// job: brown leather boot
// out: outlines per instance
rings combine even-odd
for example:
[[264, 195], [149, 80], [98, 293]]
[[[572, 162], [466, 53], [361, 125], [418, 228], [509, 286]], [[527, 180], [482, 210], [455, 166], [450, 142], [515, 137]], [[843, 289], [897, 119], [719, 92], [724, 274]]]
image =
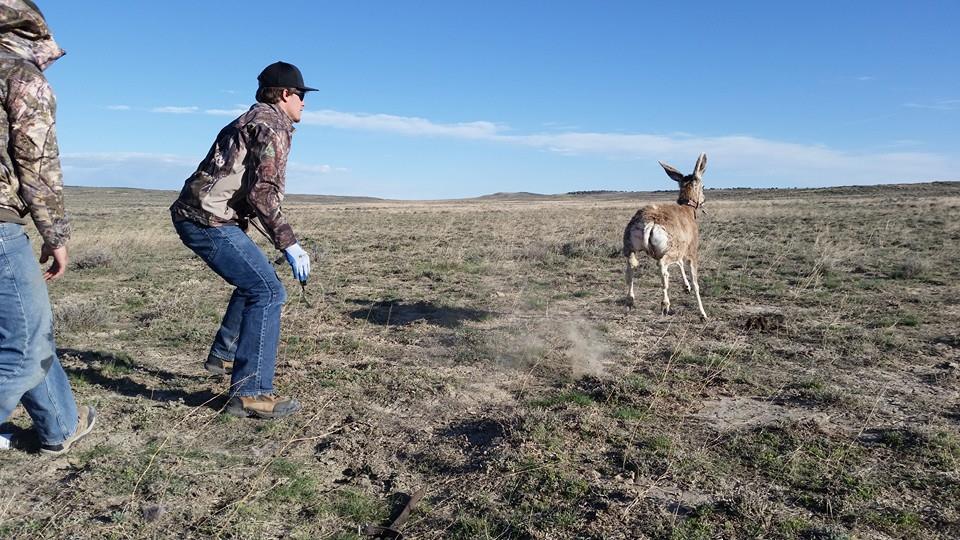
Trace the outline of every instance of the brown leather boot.
[[301, 409], [301, 404], [293, 398], [280, 397], [272, 395], [244, 396], [234, 396], [228, 403], [226, 410], [228, 414], [239, 417], [252, 417], [268, 419], [280, 418], [292, 415]]

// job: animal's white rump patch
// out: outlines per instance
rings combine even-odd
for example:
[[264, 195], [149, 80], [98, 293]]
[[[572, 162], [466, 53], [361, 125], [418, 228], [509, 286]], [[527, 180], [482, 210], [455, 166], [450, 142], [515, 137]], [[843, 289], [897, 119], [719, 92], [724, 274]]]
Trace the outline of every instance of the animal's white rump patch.
[[659, 224], [652, 224], [652, 226], [645, 225], [644, 230], [648, 240], [648, 245], [647, 250], [652, 255], [659, 258], [666, 254], [670, 246], [670, 238], [669, 234], [663, 226]]
[[667, 251], [670, 245], [670, 240], [669, 235], [665, 228], [661, 225], [653, 222], [644, 223], [642, 231], [639, 227], [633, 229], [631, 233], [631, 240], [634, 246], [640, 246], [644, 252], [659, 260]]

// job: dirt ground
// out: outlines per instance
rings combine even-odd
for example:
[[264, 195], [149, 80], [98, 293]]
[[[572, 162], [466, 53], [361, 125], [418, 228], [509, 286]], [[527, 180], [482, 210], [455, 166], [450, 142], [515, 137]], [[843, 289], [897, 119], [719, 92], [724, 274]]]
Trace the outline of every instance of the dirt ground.
[[227, 381], [201, 368], [231, 289], [177, 241], [166, 211], [174, 192], [68, 187], [66, 194], [75, 225], [71, 271], [51, 287], [60, 356], [80, 401], [98, 407], [98, 429], [63, 458], [40, 457], [25, 413], [19, 409], [3, 428], [15, 429], [23, 448], [0, 453], [0, 538], [362, 538], [365, 524], [386, 525], [412, 493], [424, 493], [402, 530], [406, 538], [804, 538], [958, 538], [960, 534], [960, 182], [810, 190], [709, 190], [701, 227], [701, 288], [708, 321], [700, 322], [694, 301], [674, 271], [671, 315], [659, 315], [659, 276], [651, 260], [640, 266], [636, 308], [625, 305], [621, 232], [637, 208], [650, 201], [672, 202], [675, 193], [607, 193], [549, 197], [509, 195], [464, 201], [402, 202], [292, 196], [284, 209], [314, 258], [312, 279], [303, 295], [284, 264], [276, 267], [287, 288], [276, 383], [280, 391], [305, 403], [300, 415], [279, 421], [241, 420], [222, 414]]

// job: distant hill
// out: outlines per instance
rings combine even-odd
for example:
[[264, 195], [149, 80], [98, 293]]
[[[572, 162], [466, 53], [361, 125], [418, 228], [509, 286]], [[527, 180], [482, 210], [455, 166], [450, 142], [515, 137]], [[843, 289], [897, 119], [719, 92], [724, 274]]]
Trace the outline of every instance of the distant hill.
[[511, 200], [534, 199], [552, 198], [556, 195], [543, 194], [528, 192], [499, 192], [491, 194], [471, 198], [475, 200], [504, 200], [508, 199]]
[[[705, 188], [705, 194], [708, 199], [718, 199], [735, 198], [754, 199], [792, 197], [807, 194], [825, 196], [845, 196], [856, 197], [889, 195], [894, 196], [913, 194], [917, 196], [938, 193], [955, 193], [960, 197], [960, 181], [934, 181], [920, 183], [886, 184], [855, 186], [839, 186], [808, 188], [754, 188], [744, 187], [722, 188]], [[541, 196], [560, 198], [619, 199], [675, 197], [678, 192], [673, 190], [637, 191], [595, 190], [570, 192], [563, 194]]]
[[376, 197], [358, 196], [315, 195], [291, 194], [285, 198], [302, 203], [327, 204], [332, 203], [352, 203], [375, 202], [381, 202], [390, 200]]
[[[922, 183], [888, 184], [857, 186], [841, 186], [814, 188], [705, 188], [707, 199], [745, 198], [750, 199], [771, 199], [804, 195], [863, 197], [868, 196], [917, 196], [944, 193], [960, 197], [960, 181], [934, 181]], [[555, 200], [670, 199], [676, 197], [677, 189], [648, 191], [585, 190], [558, 194], [546, 194], [527, 192], [501, 192], [470, 198], [455, 200], [490, 201], [548, 201]], [[178, 191], [119, 187], [89, 187], [67, 186], [68, 206], [70, 197], [86, 200], [108, 199], [110, 204], [170, 204], [177, 196]], [[295, 194], [286, 196], [288, 200], [301, 204], [349, 204], [391, 202], [401, 202], [396, 200], [362, 196], [308, 195]]]
[[567, 192], [566, 195], [585, 196], [594, 196], [599, 195], [618, 194], [627, 193], [626, 191], [618, 190], [587, 190], [585, 191], [577, 191]]

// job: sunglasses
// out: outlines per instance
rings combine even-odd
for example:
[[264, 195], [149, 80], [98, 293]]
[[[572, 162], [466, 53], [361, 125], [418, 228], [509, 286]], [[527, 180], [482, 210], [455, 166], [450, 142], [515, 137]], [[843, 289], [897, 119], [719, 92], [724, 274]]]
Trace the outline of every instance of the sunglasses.
[[291, 90], [291, 93], [298, 96], [302, 102], [303, 101], [304, 101], [306, 93], [305, 91], [297, 89], [293, 90]]

